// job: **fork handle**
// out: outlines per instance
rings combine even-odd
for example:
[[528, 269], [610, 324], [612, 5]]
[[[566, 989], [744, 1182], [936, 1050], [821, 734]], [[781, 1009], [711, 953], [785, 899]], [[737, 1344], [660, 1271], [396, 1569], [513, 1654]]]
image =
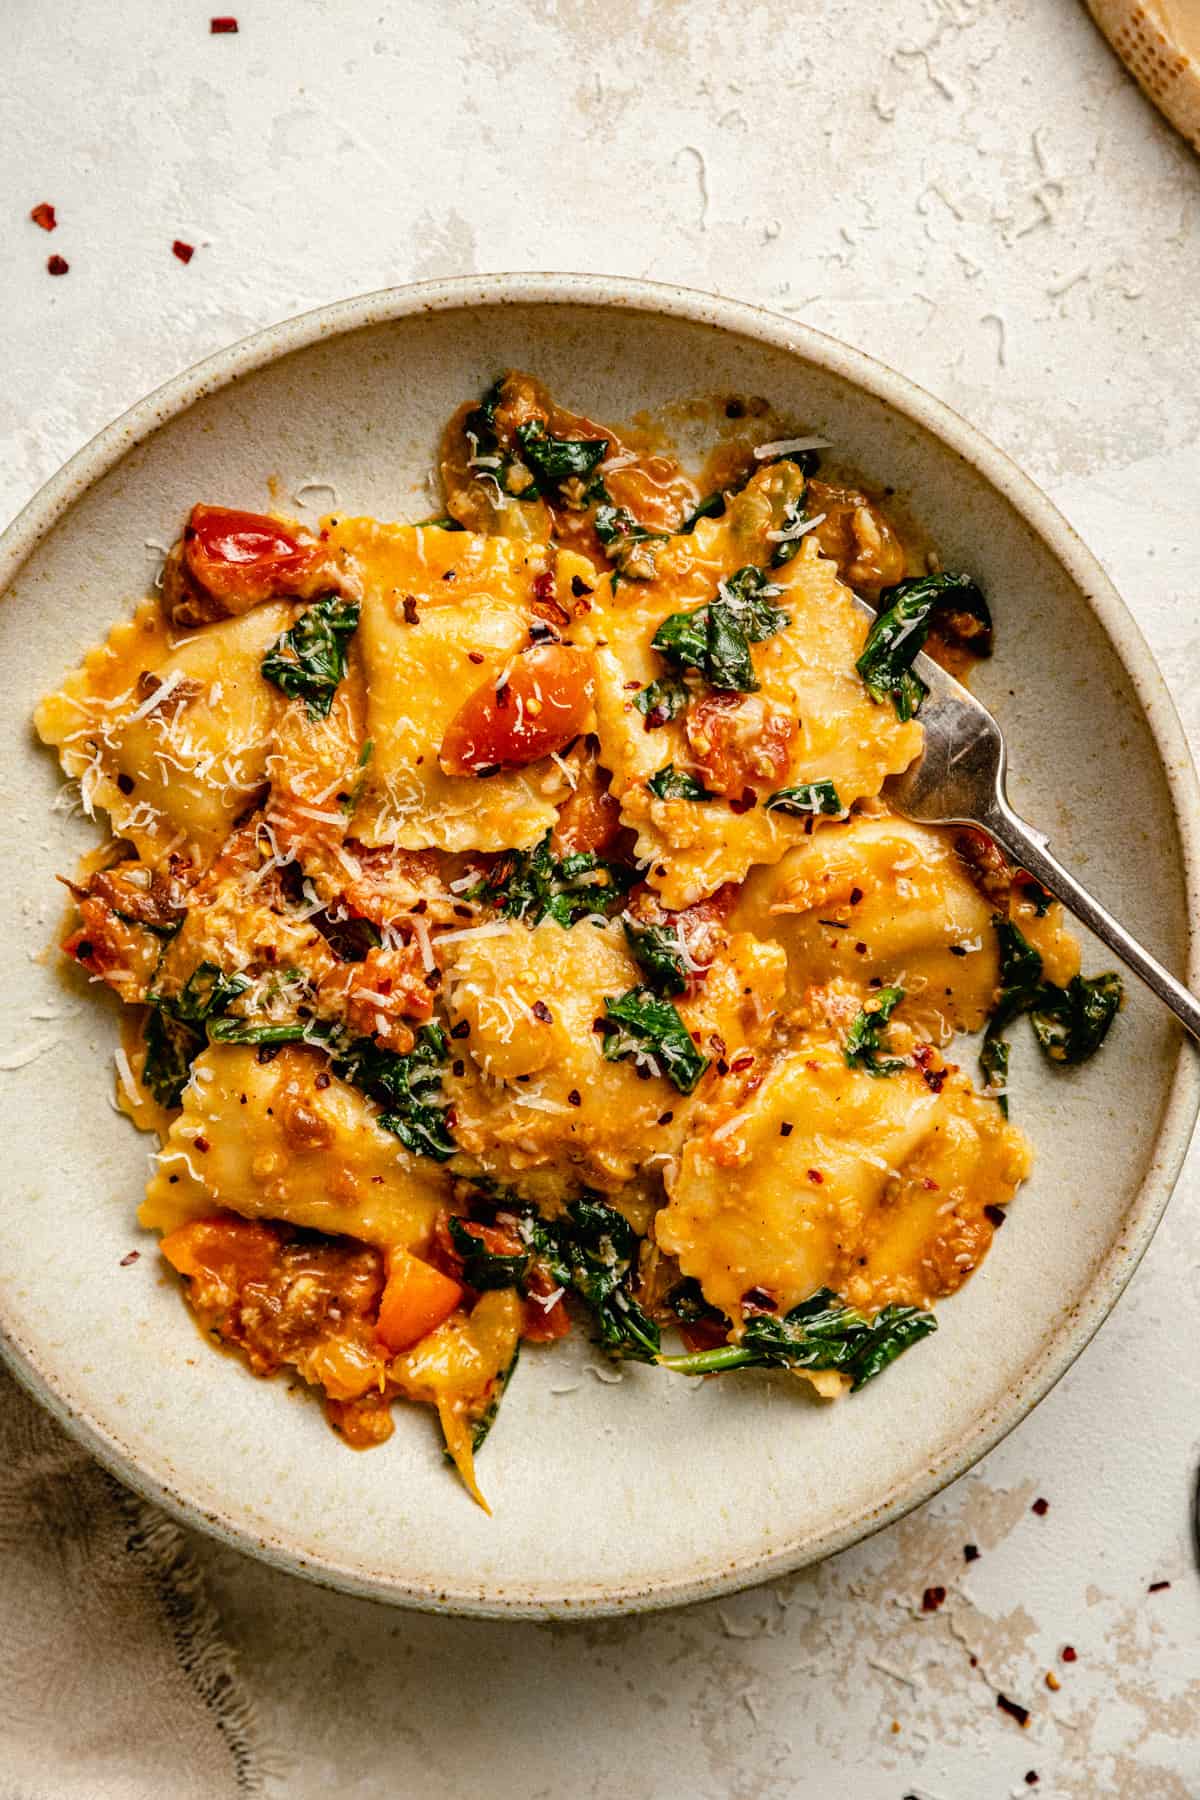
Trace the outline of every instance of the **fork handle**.
[[1048, 851], [1046, 838], [1016, 815], [1004, 799], [998, 796], [988, 817], [980, 821], [1012, 861], [1037, 880], [1101, 940], [1164, 1002], [1194, 1039], [1200, 1041], [1200, 1001], [1163, 967]]

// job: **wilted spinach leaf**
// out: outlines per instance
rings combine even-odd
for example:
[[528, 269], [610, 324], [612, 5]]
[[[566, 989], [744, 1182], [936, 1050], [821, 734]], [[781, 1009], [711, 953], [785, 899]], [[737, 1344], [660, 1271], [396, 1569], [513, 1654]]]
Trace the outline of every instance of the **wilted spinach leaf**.
[[670, 1001], [658, 998], [648, 986], [637, 986], [616, 999], [605, 998], [603, 1053], [609, 1062], [632, 1058], [671, 1081], [681, 1093], [691, 1094], [711, 1062], [699, 1051], [675, 1006]]
[[937, 612], [973, 620], [978, 628], [973, 640], [981, 654], [990, 646], [992, 623], [987, 602], [978, 586], [965, 574], [934, 573], [904, 581], [880, 592], [877, 615], [856, 666], [872, 698], [881, 703], [891, 698], [898, 716], [903, 722], [916, 716], [929, 688], [911, 667], [928, 636]]
[[463, 898], [493, 906], [506, 917], [523, 920], [533, 927], [548, 916], [566, 929], [586, 915], [600, 913], [613, 901], [622, 897], [640, 876], [633, 866], [601, 859], [595, 852], [573, 852], [560, 859], [552, 855], [549, 831], [531, 851], [507, 851], [484, 879], [468, 890]]
[[887, 1057], [884, 1029], [896, 1007], [904, 998], [905, 989], [893, 986], [879, 989], [871, 1005], [862, 1009], [850, 1026], [844, 1046], [844, 1058], [848, 1066], [860, 1068], [874, 1077], [890, 1076], [909, 1066], [905, 1060]]
[[847, 1305], [825, 1287], [781, 1317], [771, 1313], [755, 1313], [746, 1319], [739, 1341], [709, 1350], [659, 1358], [660, 1365], [683, 1374], [702, 1375], [755, 1366], [834, 1370], [849, 1376], [854, 1390], [862, 1387], [910, 1346], [937, 1329], [935, 1315], [912, 1306], [891, 1305], [870, 1317]]
[[311, 716], [324, 717], [329, 714], [337, 687], [345, 674], [348, 645], [358, 626], [360, 605], [331, 593], [310, 606], [289, 630], [285, 631], [265, 654], [261, 666], [262, 675], [290, 698], [304, 698]]

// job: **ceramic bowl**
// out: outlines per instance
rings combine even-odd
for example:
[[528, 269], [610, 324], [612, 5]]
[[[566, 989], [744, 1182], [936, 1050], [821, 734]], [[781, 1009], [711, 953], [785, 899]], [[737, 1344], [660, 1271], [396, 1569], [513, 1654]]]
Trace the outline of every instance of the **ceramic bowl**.
[[[365, 296], [266, 330], [173, 380], [103, 432], [48, 485], [0, 541], [0, 768], [4, 819], [0, 1113], [7, 1197], [0, 1213], [0, 1329], [7, 1358], [26, 1385], [117, 1475], [185, 1520], [281, 1567], [384, 1600], [486, 1615], [570, 1615], [662, 1606], [746, 1585], [841, 1549], [923, 1500], [970, 1465], [1028, 1412], [1084, 1347], [1129, 1278], [1164, 1208], [1197, 1111], [1198, 1063], [1168, 1015], [1135, 985], [1103, 1056], [1078, 1073], [1048, 1074], [1028, 1044], [1014, 1056], [1014, 1112], [1037, 1146], [1037, 1166], [980, 1273], [939, 1309], [940, 1332], [857, 1397], [825, 1407], [772, 1376], [693, 1384], [634, 1367], [617, 1377], [582, 1337], [559, 1353], [527, 1355], [480, 1463], [494, 1517], [476, 1508], [442, 1463], [431, 1413], [401, 1405], [389, 1444], [357, 1455], [333, 1438], [313, 1400], [205, 1348], [135, 1216], [148, 1148], [111, 1106], [113, 1015], [48, 952], [63, 913], [54, 875], [70, 870], [96, 829], [54, 808], [60, 779], [28, 725], [33, 702], [142, 593], [195, 498], [315, 514], [333, 504], [386, 517], [423, 517], [437, 430], [453, 407], [510, 365], [538, 372], [569, 405], [615, 421], [707, 393], [757, 393], [879, 484], [891, 484], [953, 565], [981, 578], [998, 620], [997, 653], [977, 682], [1009, 734], [1014, 800], [1074, 869], [1174, 970], [1186, 971], [1196, 896], [1197, 792], [1186, 743], [1144, 642], [1100, 568], [1036, 487], [963, 421], [885, 367], [793, 322], [718, 298], [599, 277], [511, 276], [453, 281]], [[1091, 970], [1110, 960], [1086, 943]]]

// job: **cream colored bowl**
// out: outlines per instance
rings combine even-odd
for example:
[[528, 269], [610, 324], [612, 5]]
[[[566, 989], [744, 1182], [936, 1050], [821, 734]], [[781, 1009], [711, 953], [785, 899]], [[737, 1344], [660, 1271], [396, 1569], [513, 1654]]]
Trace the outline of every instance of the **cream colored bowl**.
[[8, 1360], [33, 1392], [122, 1478], [187, 1520], [282, 1567], [388, 1600], [483, 1614], [561, 1615], [660, 1606], [741, 1586], [838, 1550], [934, 1493], [1021, 1419], [1081, 1351], [1130, 1276], [1167, 1201], [1198, 1106], [1197, 1060], [1166, 1013], [1135, 987], [1102, 1056], [1079, 1073], [1049, 1074], [1026, 1045], [1016, 1057], [1014, 1112], [1038, 1148], [1038, 1164], [980, 1274], [939, 1309], [940, 1332], [860, 1395], [826, 1408], [769, 1375], [692, 1384], [635, 1366], [618, 1381], [585, 1341], [525, 1357], [480, 1465], [495, 1517], [484, 1516], [442, 1465], [431, 1416], [402, 1406], [387, 1446], [355, 1455], [332, 1438], [315, 1403], [205, 1348], [134, 1219], [147, 1147], [110, 1105], [115, 1024], [101, 1001], [44, 954], [62, 913], [54, 880], [94, 838], [94, 829], [53, 809], [59, 778], [28, 726], [34, 700], [148, 583], [156, 559], [197, 497], [245, 506], [330, 502], [390, 517], [428, 514], [426, 479], [442, 419], [508, 365], [537, 371], [570, 406], [613, 420], [712, 390], [761, 394], [911, 506], [952, 564], [982, 579], [998, 619], [998, 650], [977, 683], [1009, 732], [1016, 800], [1093, 889], [1176, 970], [1186, 968], [1196, 894], [1197, 786], [1179, 724], [1142, 639], [1099, 567], [1032, 483], [962, 421], [895, 374], [831, 340], [756, 309], [669, 288], [585, 276], [465, 279], [365, 296], [265, 331], [168, 384], [102, 433], [47, 486], [0, 542], [0, 717], [4, 820], [0, 1116], [6, 1180], [0, 1223], [0, 1327]]

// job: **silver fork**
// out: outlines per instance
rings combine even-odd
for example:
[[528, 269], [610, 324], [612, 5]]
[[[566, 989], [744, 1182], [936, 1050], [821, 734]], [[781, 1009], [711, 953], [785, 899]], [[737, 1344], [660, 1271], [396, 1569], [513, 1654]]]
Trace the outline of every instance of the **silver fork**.
[[912, 665], [930, 690], [919, 711], [919, 721], [925, 732], [924, 754], [903, 774], [890, 778], [884, 786], [885, 797], [903, 816], [921, 823], [976, 825], [987, 831], [1014, 864], [1025, 870], [1100, 938], [1173, 1012], [1193, 1038], [1200, 1040], [1200, 1002], [1130, 935], [1116, 919], [1047, 850], [1047, 839], [1013, 812], [1006, 795], [1007, 751], [1000, 727], [988, 709], [923, 651]]

